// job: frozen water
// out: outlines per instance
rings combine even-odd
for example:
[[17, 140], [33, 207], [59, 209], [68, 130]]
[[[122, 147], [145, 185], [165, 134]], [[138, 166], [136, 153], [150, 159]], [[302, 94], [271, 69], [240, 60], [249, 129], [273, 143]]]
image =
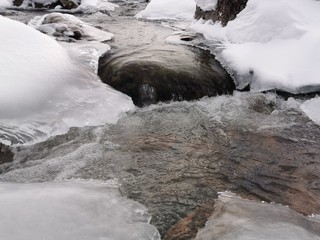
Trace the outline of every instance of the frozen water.
[[320, 103], [320, 99], [319, 97], [315, 97], [315, 98], [306, 101], [301, 105], [301, 109], [315, 122], [320, 125], [320, 113], [319, 109]]
[[[113, 123], [117, 121], [120, 115], [134, 107], [130, 98], [116, 91], [104, 84], [100, 80], [91, 70], [81, 63], [73, 61], [66, 50], [53, 39], [21, 23], [0, 16], [0, 27], [1, 31], [0, 48], [1, 55], [0, 64], [0, 77], [2, 85], [0, 92], [0, 121], [1, 141], [16, 143], [21, 143], [38, 140], [50, 136], [66, 132], [72, 126], [98, 125], [104, 123]], [[101, 51], [97, 47], [97, 52]]]
[[201, 21], [194, 24], [191, 28], [197, 31], [203, 33], [206, 38], [223, 43], [217, 52], [219, 60], [235, 75], [239, 89], [250, 83], [252, 91], [260, 91], [272, 89], [279, 89], [294, 93], [309, 92], [320, 90], [320, 72], [318, 66], [320, 63], [320, 49], [317, 47], [320, 40], [320, 16], [318, 13], [320, 10], [320, 2], [312, 0], [283, 0], [279, 1], [257, 0], [249, 0], [246, 8], [238, 15], [236, 19], [228, 23], [227, 27], [223, 27], [218, 23], [213, 25], [209, 23], [205, 24]]
[[12, 240], [30, 239], [37, 240], [103, 240], [111, 239], [124, 240], [155, 240], [160, 239], [159, 234], [155, 227], [149, 224], [150, 218], [145, 207], [133, 201], [121, 197], [117, 185], [113, 182], [104, 182], [74, 180], [65, 182], [26, 184], [0, 183], [0, 212], [1, 216], [0, 225], [1, 239]]
[[191, 20], [193, 17], [196, 8], [196, 4], [194, 0], [152, 0], [147, 6], [147, 7], [136, 15], [136, 17], [141, 18], [152, 19], [150, 20], [162, 19], [183, 20], [187, 19]]
[[213, 215], [206, 224], [205, 228], [198, 233], [196, 239], [199, 240], [208, 240], [212, 239], [219, 240], [253, 240], [257, 239], [262, 240], [320, 240], [320, 221], [314, 218], [310, 218], [304, 217], [286, 207], [273, 204], [265, 204], [241, 199], [229, 193], [223, 193], [215, 203], [215, 209]]

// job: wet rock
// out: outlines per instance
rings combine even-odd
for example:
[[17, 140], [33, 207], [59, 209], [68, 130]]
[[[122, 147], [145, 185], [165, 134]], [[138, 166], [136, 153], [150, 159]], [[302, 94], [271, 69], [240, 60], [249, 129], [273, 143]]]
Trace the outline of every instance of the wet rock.
[[213, 20], [214, 22], [219, 21], [225, 26], [230, 21], [235, 19], [238, 13], [243, 10], [246, 6], [248, 0], [218, 0], [218, 3], [216, 9], [212, 11], [205, 11], [201, 9], [201, 8], [197, 6], [195, 14], [195, 19]]
[[12, 162], [13, 160], [14, 155], [11, 150], [9, 146], [3, 145], [5, 144], [0, 143], [0, 165], [4, 163]]
[[198, 99], [204, 96], [212, 96], [232, 93], [235, 88], [233, 80], [209, 52], [194, 48], [184, 47], [183, 51], [178, 50], [174, 47], [167, 47], [164, 51], [158, 49], [147, 51], [137, 51], [126, 54], [114, 51], [106, 54], [99, 60], [99, 69], [98, 73], [103, 82], [130, 96], [135, 104], [140, 107], [163, 101], [177, 101]]
[[71, 9], [79, 7], [77, 6], [79, 5], [75, 2], [71, 0], [60, 0], [61, 6], [65, 9]]
[[16, 6], [21, 6], [24, 1], [25, 0], [13, 0], [13, 5]]

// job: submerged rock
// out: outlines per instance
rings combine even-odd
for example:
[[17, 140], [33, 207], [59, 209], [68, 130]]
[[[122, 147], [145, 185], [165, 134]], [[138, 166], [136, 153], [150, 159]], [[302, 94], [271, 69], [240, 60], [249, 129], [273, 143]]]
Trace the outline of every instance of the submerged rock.
[[235, 88], [233, 80], [218, 62], [214, 58], [209, 52], [195, 48], [189, 47], [183, 47], [183, 51], [175, 46], [167, 46], [165, 50], [159, 49], [135, 51], [128, 53], [116, 52], [112, 51], [100, 58], [98, 73], [103, 82], [130, 96], [135, 104], [140, 107], [163, 101], [176, 101], [200, 99], [204, 96], [212, 96], [232, 93]]
[[5, 145], [1, 143], [0, 144], [0, 164], [6, 163], [8, 162], [12, 162], [13, 160], [14, 155], [10, 149], [10, 147]]
[[237, 14], [245, 8], [248, 0], [218, 0], [218, 3], [215, 10], [210, 11], [206, 11], [202, 10], [199, 6], [197, 6], [195, 14], [195, 19], [213, 20], [214, 22], [219, 21], [224, 25], [225, 25], [230, 21], [235, 19]]

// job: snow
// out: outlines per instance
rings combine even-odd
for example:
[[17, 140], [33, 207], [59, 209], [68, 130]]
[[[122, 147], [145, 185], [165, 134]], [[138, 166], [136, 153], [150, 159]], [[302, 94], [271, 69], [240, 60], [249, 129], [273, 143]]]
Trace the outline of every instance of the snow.
[[121, 197], [116, 184], [111, 181], [107, 182], [76, 180], [66, 182], [25, 184], [0, 183], [0, 212], [1, 216], [0, 225], [1, 238], [8, 240], [19, 240], [23, 239], [44, 240], [92, 240], [113, 239], [144, 240], [157, 240], [161, 238], [155, 227], [149, 224], [150, 218], [145, 207], [138, 203]]
[[32, 141], [67, 132], [70, 127], [77, 126], [98, 125], [104, 123], [115, 123], [123, 113], [134, 108], [133, 104], [130, 98], [102, 83], [98, 77], [81, 62], [73, 60], [65, 49], [53, 39], [21, 23], [5, 18], [0, 16], [0, 27], [1, 31], [0, 46], [1, 57], [0, 62], [0, 77], [1, 81], [0, 96], [0, 126], [1, 130], [0, 141], [16, 143], [24, 143], [28, 141]]
[[198, 7], [199, 6], [202, 10], [206, 11], [210, 11], [215, 10], [218, 3], [218, 0], [195, 0]]
[[0, 8], [4, 8], [12, 6], [12, 2], [9, 0], [0, 0]]
[[152, 20], [170, 19], [173, 20], [187, 20], [185, 19], [191, 20], [193, 17], [195, 12], [196, 6], [196, 4], [194, 0], [151, 0], [151, 1], [144, 10], [143, 10], [136, 15], [137, 18], [144, 18]]
[[60, 40], [62, 38], [66, 38], [66, 41], [70, 41], [70, 40], [77, 32], [81, 34], [80, 39], [84, 39], [90, 41], [105, 41], [110, 40], [113, 36], [113, 34], [96, 28], [85, 23], [78, 18], [74, 16], [69, 14], [56, 13], [44, 14], [46, 15], [36, 17], [29, 22], [28, 25], [33, 27], [42, 32], [48, 35], [56, 37]]
[[196, 240], [208, 240], [212, 239], [219, 240], [234, 240], [238, 239], [245, 240], [251, 240], [255, 239], [264, 240], [320, 240], [320, 221], [315, 218], [307, 218], [293, 211], [287, 207], [273, 204], [257, 203], [252, 201], [244, 200], [230, 193], [223, 193], [215, 203], [215, 210], [212, 216], [208, 221], [204, 229], [200, 230], [196, 237]]
[[77, 8], [80, 10], [82, 10], [86, 12], [103, 11], [114, 11], [116, 7], [119, 7], [115, 4], [111, 3], [106, 0], [81, 0], [81, 3], [79, 7]]
[[[98, 11], [114, 11], [117, 6], [118, 8], [118, 5], [111, 3], [106, 0], [81, 0], [80, 4], [77, 9], [65, 10], [66, 11], [75, 12], [80, 11], [90, 13]], [[49, 5], [58, 1], [59, 0], [25, 0], [22, 5], [21, 7], [26, 8], [30, 3], [33, 7], [34, 2], [35, 3], [43, 4], [44, 6]], [[13, 6], [12, 0], [0, 0], [0, 7], [4, 8]]]
[[261, 91], [273, 89], [279, 89], [294, 93], [302, 93], [316, 91], [320, 89], [320, 71], [318, 67], [320, 63], [320, 50], [318, 46], [320, 39], [320, 2], [313, 0], [282, 0], [278, 1], [262, 0], [249, 0], [246, 8], [238, 15], [236, 19], [228, 23], [227, 27], [223, 27], [218, 23], [213, 25], [209, 22], [205, 24], [201, 21], [195, 23], [190, 27], [196, 31], [204, 34], [207, 39], [219, 42], [219, 47], [216, 51], [218, 59], [234, 74], [238, 88], [242, 88], [250, 83], [252, 91]]

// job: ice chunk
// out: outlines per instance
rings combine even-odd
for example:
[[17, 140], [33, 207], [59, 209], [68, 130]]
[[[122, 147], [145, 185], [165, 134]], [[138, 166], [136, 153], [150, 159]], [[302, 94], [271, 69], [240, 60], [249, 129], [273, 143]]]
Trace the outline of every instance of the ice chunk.
[[320, 113], [319, 109], [320, 103], [320, 99], [319, 97], [315, 97], [315, 98], [305, 101], [301, 106], [301, 109], [306, 113], [308, 117], [314, 121], [316, 123], [320, 125]]
[[0, 225], [1, 238], [8, 240], [16, 240], [27, 239], [40, 240], [44, 239], [49, 240], [91, 240], [114, 239], [143, 240], [155, 240], [160, 239], [159, 234], [155, 227], [149, 224], [150, 218], [145, 207], [136, 202], [124, 198], [120, 195], [116, 185], [110, 181], [105, 183], [90, 181], [68, 181], [70, 182], [52, 183], [22, 184], [0, 183], [0, 212], [1, 216]]
[[286, 207], [273, 204], [265, 204], [241, 199], [230, 193], [223, 193], [216, 202], [214, 212], [212, 216], [206, 224], [206, 227], [197, 234], [196, 240], [208, 240], [212, 239], [219, 240], [252, 240], [256, 239], [263, 240], [320, 240], [320, 221], [315, 218], [306, 218]]

